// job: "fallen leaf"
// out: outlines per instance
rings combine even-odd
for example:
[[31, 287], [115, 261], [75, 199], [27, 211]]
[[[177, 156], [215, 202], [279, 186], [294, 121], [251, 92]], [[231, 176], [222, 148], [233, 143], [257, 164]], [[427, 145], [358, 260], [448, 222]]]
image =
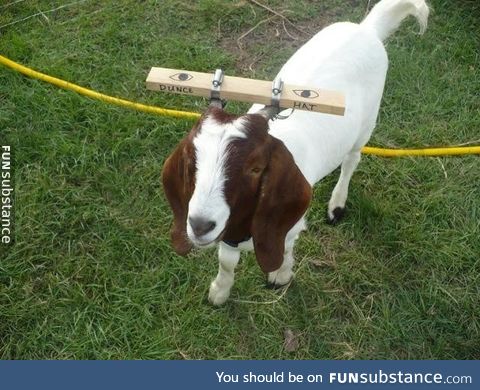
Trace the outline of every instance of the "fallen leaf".
[[299, 347], [299, 335], [294, 333], [292, 330], [288, 329], [287, 328], [284, 332], [284, 349], [288, 352], [292, 352], [296, 351]]
[[327, 258], [322, 260], [318, 259], [313, 259], [309, 260], [310, 263], [317, 267], [322, 268], [326, 267], [329, 268], [336, 268], [336, 264], [334, 256], [330, 257], [332, 258]]

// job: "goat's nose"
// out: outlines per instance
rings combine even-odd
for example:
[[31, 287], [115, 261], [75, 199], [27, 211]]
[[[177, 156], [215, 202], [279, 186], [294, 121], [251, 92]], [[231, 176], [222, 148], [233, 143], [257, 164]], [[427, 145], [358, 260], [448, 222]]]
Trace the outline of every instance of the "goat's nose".
[[189, 217], [189, 222], [192, 229], [195, 235], [195, 236], [200, 237], [205, 235], [210, 232], [216, 227], [216, 223], [213, 221], [207, 220], [200, 217]]

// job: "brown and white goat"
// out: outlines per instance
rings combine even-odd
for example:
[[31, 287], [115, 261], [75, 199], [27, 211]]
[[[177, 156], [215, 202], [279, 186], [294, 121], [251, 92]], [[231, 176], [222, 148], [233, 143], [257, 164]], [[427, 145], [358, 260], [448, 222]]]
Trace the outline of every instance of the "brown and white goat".
[[293, 249], [295, 240], [306, 225], [304, 217], [312, 195], [312, 186], [341, 164], [341, 173], [328, 205], [328, 219], [334, 223], [343, 213], [351, 177], [360, 160], [360, 150], [367, 142], [375, 126], [388, 65], [388, 60], [382, 41], [391, 34], [407, 15], [414, 15], [424, 31], [427, 22], [428, 8], [423, 0], [381, 0], [361, 24], [337, 23], [325, 28], [296, 52], [281, 69], [279, 76], [287, 83], [337, 90], [345, 93], [347, 106], [344, 117], [301, 111], [294, 111], [287, 119], [271, 121], [273, 110], [256, 105], [245, 115], [229, 115], [215, 101], [165, 162], [162, 178], [165, 192], [174, 216], [171, 238], [175, 251], [184, 256], [194, 246], [201, 248], [219, 244], [219, 273], [210, 286], [209, 299], [215, 306], [224, 303], [228, 298], [234, 279], [234, 270], [239, 260], [241, 250], [254, 250], [258, 262], [271, 284], [280, 285], [288, 283], [293, 275]]

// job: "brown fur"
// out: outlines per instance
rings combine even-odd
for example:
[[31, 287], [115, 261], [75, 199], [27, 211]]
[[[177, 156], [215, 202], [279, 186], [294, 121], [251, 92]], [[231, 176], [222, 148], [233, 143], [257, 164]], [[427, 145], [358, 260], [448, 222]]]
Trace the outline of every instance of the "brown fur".
[[188, 207], [188, 203], [193, 193], [194, 189], [195, 155], [194, 148], [192, 142], [195, 133], [193, 129], [179, 144], [165, 162], [162, 173], [162, 179], [164, 191], [173, 213], [173, 223], [170, 234], [174, 250], [180, 255], [184, 256], [191, 250], [192, 244], [188, 239], [186, 231], [186, 226]]
[[[257, 260], [263, 272], [271, 272], [279, 268], [283, 261], [286, 234], [305, 212], [311, 199], [311, 188], [295, 163], [291, 154], [282, 142], [268, 134], [268, 122], [262, 115], [247, 115], [247, 138], [234, 140], [230, 144], [226, 170], [225, 196], [231, 212], [227, 225], [219, 240], [238, 241], [252, 235]], [[192, 248], [186, 233], [186, 223], [189, 201], [194, 191], [195, 161], [195, 152], [192, 142], [197, 132], [201, 130], [202, 119], [180, 143], [165, 163], [163, 171], [163, 182], [166, 195], [174, 215], [174, 220], [171, 235], [173, 246], [177, 253], [184, 255]], [[210, 109], [207, 114], [214, 115], [216, 120], [223, 123], [230, 122], [238, 118], [219, 109]]]

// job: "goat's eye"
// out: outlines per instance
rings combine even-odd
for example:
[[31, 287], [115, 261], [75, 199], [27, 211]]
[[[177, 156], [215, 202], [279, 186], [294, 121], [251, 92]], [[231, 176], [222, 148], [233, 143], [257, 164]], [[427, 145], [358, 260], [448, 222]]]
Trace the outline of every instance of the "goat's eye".
[[260, 173], [261, 173], [262, 169], [259, 167], [255, 167], [251, 169], [251, 173], [256, 175]]

